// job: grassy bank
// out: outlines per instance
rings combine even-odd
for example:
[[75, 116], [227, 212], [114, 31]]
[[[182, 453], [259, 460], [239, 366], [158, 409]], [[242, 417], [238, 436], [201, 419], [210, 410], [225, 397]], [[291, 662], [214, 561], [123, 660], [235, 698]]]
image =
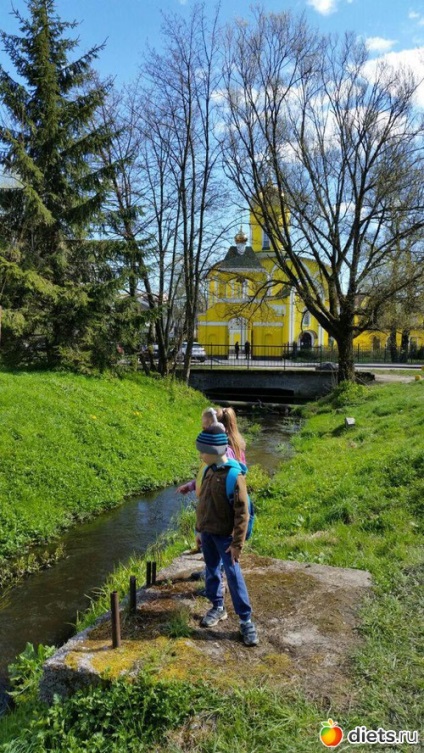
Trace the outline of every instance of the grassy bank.
[[[16, 374], [0, 373], [0, 411], [2, 426], [0, 437], [0, 562], [4, 578], [7, 571], [6, 560], [21, 555], [16, 567], [21, 569], [26, 557], [21, 554], [31, 545], [49, 541], [66, 527], [120, 503], [125, 495], [168, 484], [185, 477], [196, 458], [193, 440], [199, 427], [199, 415], [205, 400], [197, 393], [176, 382], [164, 382], [138, 375], [122, 379], [110, 378], [93, 378], [63, 373], [47, 373], [33, 372]], [[188, 440], [179, 441], [178, 436]]]
[[[147, 675], [129, 687], [125, 682], [54, 706], [49, 712], [38, 705], [33, 690], [37, 661], [30, 670], [17, 667], [17, 688], [29, 683], [17, 711], [0, 724], [0, 737], [4, 753], [62, 751], [114, 753], [123, 750], [151, 753], [222, 753], [232, 749], [240, 753], [316, 753], [323, 748], [319, 738], [320, 722], [331, 716], [347, 731], [360, 724], [372, 729], [419, 730], [421, 721], [422, 662], [423, 524], [424, 462], [424, 383], [416, 383], [379, 387], [338, 389], [331, 397], [307, 408], [304, 430], [294, 440], [296, 453], [271, 481], [258, 472], [251, 474], [258, 511], [257, 526], [251, 546], [261, 554], [323, 564], [369, 569], [375, 584], [373, 597], [364, 606], [361, 618], [362, 649], [352, 658], [351, 694], [342, 707], [333, 707], [331, 688], [325, 689], [326, 700], [318, 704], [303, 697], [295, 688], [279, 693], [264, 686], [223, 696], [207, 685], [157, 683]], [[192, 517], [185, 512], [178, 531], [171, 535], [161, 560], [165, 563], [192, 541]], [[104, 593], [114, 586], [126, 593], [129, 573], [143, 573], [143, 564], [136, 561], [114, 574]], [[358, 745], [356, 751], [416, 751], [420, 746]], [[355, 416], [355, 428], [344, 429], [344, 416]], [[91, 617], [106, 605], [100, 600]], [[343, 743], [338, 750], [352, 749]]]

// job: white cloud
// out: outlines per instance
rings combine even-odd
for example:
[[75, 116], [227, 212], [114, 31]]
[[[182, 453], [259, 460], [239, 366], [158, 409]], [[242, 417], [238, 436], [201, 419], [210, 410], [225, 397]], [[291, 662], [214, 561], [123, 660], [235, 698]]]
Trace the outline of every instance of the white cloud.
[[402, 66], [409, 67], [417, 77], [420, 79], [424, 78], [424, 47], [417, 47], [412, 49], [406, 49], [399, 52], [391, 52], [385, 55], [384, 59], [396, 68]]
[[374, 52], [385, 53], [390, 51], [392, 47], [396, 44], [395, 40], [386, 39], [381, 37], [368, 37], [365, 41], [367, 47], [370, 52]]
[[368, 70], [372, 71], [377, 64], [381, 60], [391, 65], [394, 69], [405, 68], [410, 68], [417, 80], [421, 82], [416, 93], [416, 102], [420, 107], [424, 107], [424, 46], [403, 50], [399, 52], [389, 52], [379, 58], [374, 59], [368, 63]]
[[413, 21], [417, 22], [418, 26], [424, 26], [424, 16], [421, 14], [415, 11], [410, 11], [408, 15], [408, 18]]
[[314, 10], [323, 15], [328, 15], [336, 11], [337, 7], [337, 0], [307, 0], [308, 4], [313, 7]]

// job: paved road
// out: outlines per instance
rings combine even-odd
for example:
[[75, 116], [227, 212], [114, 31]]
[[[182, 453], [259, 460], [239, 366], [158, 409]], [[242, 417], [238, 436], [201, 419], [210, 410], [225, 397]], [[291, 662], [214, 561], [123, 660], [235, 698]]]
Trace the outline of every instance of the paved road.
[[[196, 361], [192, 361], [191, 367], [197, 367], [209, 369], [216, 367], [224, 367], [245, 370], [262, 368], [266, 369], [287, 370], [316, 369], [318, 363], [314, 362], [295, 363], [291, 360], [271, 361], [267, 359], [261, 360], [246, 360], [245, 358], [237, 360], [213, 358], [212, 361], [208, 360], [200, 363]], [[370, 363], [368, 364], [355, 364], [355, 369], [367, 371], [390, 370], [415, 370], [420, 371], [423, 364], [385, 363]]]
[[406, 383], [415, 381], [415, 375], [407, 375], [400, 372], [389, 374], [383, 373], [379, 373], [377, 369], [373, 369], [373, 373], [375, 374], [375, 383]]

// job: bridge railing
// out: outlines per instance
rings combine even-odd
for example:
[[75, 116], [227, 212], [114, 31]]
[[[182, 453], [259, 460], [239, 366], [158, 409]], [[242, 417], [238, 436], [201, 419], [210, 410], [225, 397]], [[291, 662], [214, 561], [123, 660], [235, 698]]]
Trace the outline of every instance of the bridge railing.
[[[316, 346], [309, 349], [294, 344], [280, 346], [252, 345], [246, 349], [242, 344], [238, 350], [233, 346], [229, 346], [225, 344], [209, 344], [204, 346], [206, 357], [205, 365], [211, 368], [222, 366], [237, 367], [245, 369], [257, 367], [271, 367], [287, 368], [299, 366], [315, 366], [326, 363], [338, 365], [338, 351], [335, 346], [331, 347]], [[379, 363], [383, 364], [400, 363], [418, 364], [424, 362], [424, 348], [411, 348], [406, 351], [398, 349], [395, 351], [387, 347], [376, 349], [365, 349], [358, 345], [354, 347], [354, 359], [356, 364]]]

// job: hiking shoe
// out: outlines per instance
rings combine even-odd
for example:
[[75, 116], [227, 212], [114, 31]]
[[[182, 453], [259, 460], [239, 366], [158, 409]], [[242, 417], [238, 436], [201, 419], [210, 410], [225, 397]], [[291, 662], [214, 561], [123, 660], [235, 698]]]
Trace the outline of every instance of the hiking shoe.
[[200, 623], [201, 626], [206, 627], [211, 627], [217, 625], [221, 621], [227, 619], [228, 615], [224, 607], [213, 607], [205, 614]]
[[206, 572], [206, 570], [204, 569], [200, 571], [195, 571], [191, 574], [190, 579], [196, 581], [201, 580], [205, 580]]
[[240, 630], [242, 637], [243, 643], [247, 646], [254, 646], [258, 645], [259, 641], [254, 623], [250, 622], [240, 623]]

